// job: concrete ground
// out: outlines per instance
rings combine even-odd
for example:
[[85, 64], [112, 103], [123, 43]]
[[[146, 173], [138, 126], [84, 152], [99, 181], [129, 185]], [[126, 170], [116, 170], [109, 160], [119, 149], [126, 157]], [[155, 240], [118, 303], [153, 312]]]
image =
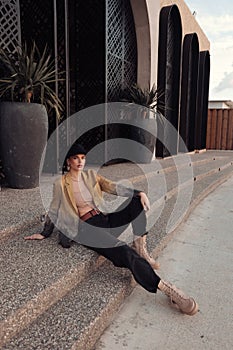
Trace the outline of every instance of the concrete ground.
[[180, 226], [173, 239], [163, 251], [159, 257], [161, 265], [159, 272], [161, 277], [170, 281], [194, 297], [199, 305], [199, 312], [193, 317], [182, 314], [176, 309], [170, 305], [170, 300], [159, 291], [156, 295], [148, 293], [138, 286], [126, 300], [110, 326], [101, 337], [96, 345], [95, 350], [109, 349], [114, 350], [124, 349], [137, 350], [155, 350], [159, 349], [174, 350], [225, 350], [233, 348], [233, 301], [232, 297], [233, 275], [233, 185], [233, 176], [228, 181], [221, 185], [198, 205], [185, 223]]

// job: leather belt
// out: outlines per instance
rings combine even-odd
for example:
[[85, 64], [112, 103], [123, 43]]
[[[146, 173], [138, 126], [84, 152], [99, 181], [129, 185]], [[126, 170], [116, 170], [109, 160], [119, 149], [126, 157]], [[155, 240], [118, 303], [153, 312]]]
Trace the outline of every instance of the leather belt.
[[80, 220], [86, 221], [90, 218], [100, 214], [101, 212], [99, 210], [93, 209], [92, 210], [88, 212], [79, 218], [82, 219]]

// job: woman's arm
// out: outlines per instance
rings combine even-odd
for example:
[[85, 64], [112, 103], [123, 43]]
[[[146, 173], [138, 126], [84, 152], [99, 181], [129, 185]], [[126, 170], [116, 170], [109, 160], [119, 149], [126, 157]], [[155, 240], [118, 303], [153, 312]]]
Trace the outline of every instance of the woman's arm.
[[150, 209], [150, 204], [149, 200], [147, 196], [144, 192], [140, 192], [138, 195], [140, 198], [141, 203], [145, 211], [151, 210]]
[[[53, 224], [56, 225], [58, 214], [59, 209], [61, 201], [62, 189], [62, 182], [61, 184], [62, 179], [58, 179], [60, 180], [56, 180], [53, 185], [53, 195], [51, 203], [49, 209], [48, 213], [48, 217]], [[50, 224], [49, 220], [48, 223], [49, 224]]]
[[41, 240], [48, 237], [52, 234], [54, 227], [54, 225], [48, 215], [47, 214], [46, 219], [44, 224], [43, 231], [40, 233], [36, 233], [29, 236], [24, 237], [25, 240]]
[[52, 201], [50, 205], [49, 212], [46, 218], [44, 225], [43, 231], [40, 233], [36, 233], [29, 236], [24, 237], [25, 240], [44, 240], [42, 239], [47, 238], [52, 234], [54, 227], [55, 227], [54, 222], [56, 223], [57, 219], [58, 211], [60, 204], [61, 190], [61, 186], [60, 182], [56, 181], [53, 185], [53, 196]]
[[121, 184], [111, 181], [104, 177], [100, 175], [97, 175], [97, 180], [100, 186], [102, 191], [112, 194], [117, 195], [124, 197], [134, 197], [139, 196], [140, 193], [142, 193], [142, 191], [131, 188], [129, 188]]
[[131, 188], [129, 188], [121, 184], [118, 184], [109, 180], [104, 177], [100, 175], [97, 175], [97, 180], [100, 186], [102, 191], [113, 194], [125, 197], [139, 197], [142, 205], [145, 211], [148, 211], [150, 208], [150, 203], [148, 198], [146, 194], [142, 191]]
[[41, 240], [45, 239], [45, 235], [44, 237], [41, 233], [36, 233], [34, 234], [33, 234], [29, 236], [25, 236], [24, 239], [27, 240]]

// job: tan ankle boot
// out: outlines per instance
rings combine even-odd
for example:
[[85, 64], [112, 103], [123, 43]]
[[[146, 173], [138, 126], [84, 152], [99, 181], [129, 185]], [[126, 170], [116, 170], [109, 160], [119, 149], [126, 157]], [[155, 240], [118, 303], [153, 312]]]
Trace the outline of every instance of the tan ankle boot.
[[152, 258], [147, 250], [146, 239], [146, 235], [145, 235], [141, 237], [135, 236], [137, 237], [134, 241], [132, 246], [140, 256], [144, 258], [150, 264], [152, 268], [156, 270], [159, 269], [160, 265], [158, 262], [157, 262]]
[[166, 294], [171, 300], [173, 302], [177, 305], [182, 312], [188, 315], [193, 315], [197, 313], [198, 309], [198, 305], [192, 297], [187, 296], [179, 289], [176, 286], [162, 280], [160, 280], [158, 287], [158, 289]]

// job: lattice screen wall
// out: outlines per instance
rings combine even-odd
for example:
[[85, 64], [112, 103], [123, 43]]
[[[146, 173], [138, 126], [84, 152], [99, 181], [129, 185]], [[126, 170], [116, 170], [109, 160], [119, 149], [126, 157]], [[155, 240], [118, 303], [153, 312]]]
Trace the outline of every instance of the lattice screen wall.
[[86, 0], [84, 1], [76, 1], [75, 6], [75, 17], [74, 30], [76, 35], [75, 40], [75, 45], [73, 49], [74, 53], [76, 56], [75, 68], [76, 72], [75, 76], [76, 84], [76, 111], [96, 104], [103, 103], [105, 99], [105, 1], [101, 0]]
[[19, 0], [0, 0], [0, 33], [1, 47], [2, 47], [9, 50], [10, 52], [14, 52], [14, 49], [16, 45], [20, 43], [20, 25], [19, 4]]
[[[19, 4], [19, 0], [0, 0], [0, 44], [2, 48], [6, 49], [11, 52], [15, 52], [15, 47], [20, 43], [21, 39], [20, 25]], [[0, 76], [4, 75], [4, 69], [0, 64]], [[1, 171], [2, 167], [1, 158], [0, 159], [0, 183], [1, 181]]]
[[77, 41], [75, 52], [78, 52], [76, 64], [77, 74], [77, 109], [81, 109], [91, 105], [106, 102], [119, 101], [121, 90], [137, 81], [137, 49], [135, 27], [130, 2], [129, 0], [86, 0], [85, 2], [79, 1], [76, 2], [76, 23], [75, 28]]
[[131, 85], [137, 81], [137, 50], [135, 29], [132, 11], [131, 8], [130, 1], [122, 0], [107, 0], [107, 49], [107, 101], [119, 101], [120, 91], [129, 85]]
[[[73, 113], [84, 108], [105, 102], [118, 101], [123, 88], [136, 82], [137, 78], [137, 47], [133, 16], [129, 0], [68, 0], [55, 0], [38, 1], [32, 0], [0, 0], [0, 28], [1, 42], [12, 51], [12, 43], [18, 42], [22, 38], [22, 42], [35, 40], [41, 51], [47, 43], [50, 50], [54, 53], [54, 48], [57, 44], [58, 71], [69, 71], [70, 76], [69, 83], [69, 92], [65, 82], [58, 82], [58, 94], [65, 106], [67, 111]], [[100, 128], [89, 135], [85, 135], [85, 143], [91, 146], [106, 138], [104, 128]], [[68, 37], [65, 36], [65, 3], [68, 3]], [[60, 136], [62, 144], [66, 141], [67, 137], [66, 128]], [[50, 132], [56, 127], [52, 117], [50, 121]], [[108, 129], [108, 137], [112, 137], [114, 132]], [[54, 17], [54, 6], [55, 2], [57, 11]], [[67, 51], [69, 58], [68, 66], [66, 59]], [[56, 27], [57, 35], [53, 34]], [[69, 95], [69, 101], [66, 100]]]
[[[107, 14], [106, 18], [107, 24], [107, 48], [106, 46], [107, 53], [106, 72], [107, 102], [119, 101], [121, 97], [121, 91], [125, 88], [137, 82], [137, 48], [135, 28], [131, 6], [129, 0], [107, 0]], [[122, 137], [128, 137], [129, 128], [112, 124], [113, 121], [119, 121], [119, 115], [114, 108], [112, 109], [110, 104], [107, 112], [108, 120], [107, 135], [107, 139]], [[108, 145], [107, 153], [111, 155], [111, 146]]]
[[[105, 102], [119, 101], [121, 90], [137, 81], [137, 49], [135, 27], [130, 2], [129, 0], [87, 0], [85, 3], [80, 1], [76, 2], [76, 31], [77, 35], [76, 50], [79, 54], [77, 57], [77, 109], [81, 109], [93, 105]], [[82, 136], [80, 140], [88, 150], [98, 143], [110, 138], [119, 137], [119, 130], [115, 127], [108, 125], [107, 131], [104, 126], [90, 131]], [[119, 118], [109, 106], [107, 114], [109, 123]]]

